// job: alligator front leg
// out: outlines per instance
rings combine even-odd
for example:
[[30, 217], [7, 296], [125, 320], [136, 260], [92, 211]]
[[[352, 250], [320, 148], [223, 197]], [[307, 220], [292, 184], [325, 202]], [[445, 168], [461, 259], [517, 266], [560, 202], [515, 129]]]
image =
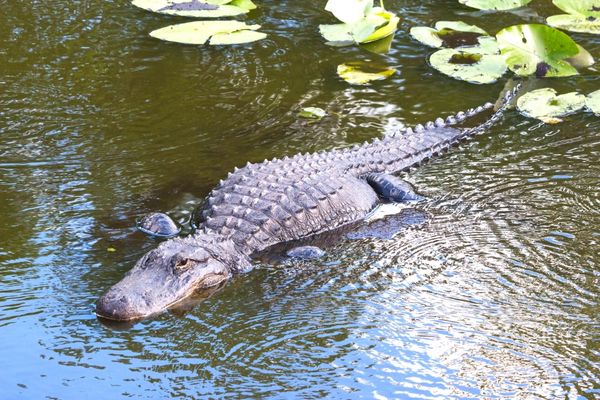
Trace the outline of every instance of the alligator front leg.
[[423, 197], [415, 193], [414, 189], [410, 184], [395, 176], [382, 173], [378, 174], [372, 173], [374, 174], [369, 174], [364, 177], [368, 183], [378, 195], [382, 199], [393, 202], [414, 201], [422, 200]]

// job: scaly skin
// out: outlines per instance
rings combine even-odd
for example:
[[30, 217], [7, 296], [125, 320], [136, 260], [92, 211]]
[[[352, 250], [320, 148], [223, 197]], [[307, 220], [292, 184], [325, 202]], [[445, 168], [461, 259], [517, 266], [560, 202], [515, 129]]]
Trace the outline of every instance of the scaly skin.
[[188, 237], [168, 240], [146, 254], [123, 279], [102, 296], [97, 303], [96, 312], [98, 316], [115, 320], [129, 320], [143, 318], [162, 311], [201, 288], [211, 287], [251, 268], [251, 256], [275, 244], [301, 239], [346, 225], [363, 219], [379, 202], [379, 197], [364, 177], [377, 173], [396, 173], [410, 168], [450, 148], [465, 139], [483, 131], [499, 119], [509, 97], [503, 106], [483, 125], [468, 129], [460, 129], [452, 126], [467, 118], [493, 106], [489, 103], [476, 109], [411, 129], [406, 129], [388, 137], [348, 149], [308, 154], [247, 165], [233, 172], [210, 193], [201, 212], [201, 221], [196, 233]]

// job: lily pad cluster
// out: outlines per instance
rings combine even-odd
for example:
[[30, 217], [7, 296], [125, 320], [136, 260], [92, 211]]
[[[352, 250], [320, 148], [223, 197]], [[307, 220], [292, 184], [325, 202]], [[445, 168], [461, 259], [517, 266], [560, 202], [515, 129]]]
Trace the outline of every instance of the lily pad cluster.
[[[219, 45], [242, 44], [264, 39], [267, 35], [257, 31], [261, 25], [250, 25], [237, 21], [197, 21], [172, 25], [152, 31], [149, 35], [162, 40], [188, 44], [202, 45], [201, 44]], [[134, 0], [131, 4], [149, 11], [170, 15], [199, 18], [214, 18], [234, 16], [246, 13], [257, 7], [251, 0]]]
[[600, 34], [600, 1], [596, 0], [553, 0], [553, 4], [565, 12], [566, 14], [555, 15], [547, 18], [547, 23], [553, 27], [570, 31], [586, 33]]
[[553, 124], [562, 122], [562, 117], [575, 113], [585, 108], [588, 111], [592, 112], [597, 115], [600, 115], [600, 90], [591, 93], [587, 96], [576, 92], [571, 92], [560, 95], [552, 88], [544, 88], [531, 91], [520, 97], [517, 102], [517, 109], [525, 116], [538, 119], [549, 124]]
[[555, 77], [568, 76], [579, 74], [577, 68], [585, 68], [594, 64], [593, 56], [566, 34], [554, 28], [540, 24], [523, 24], [504, 28], [493, 37], [489, 36], [482, 28], [459, 21], [439, 21], [434, 28], [424, 27], [413, 27], [410, 32], [412, 37], [428, 46], [442, 49], [432, 54], [429, 60], [431, 65], [439, 71], [454, 78], [480, 84], [495, 82], [504, 74], [507, 68], [519, 76]]
[[383, 4], [379, 7], [373, 7], [373, 0], [329, 0], [326, 5], [325, 10], [329, 11], [342, 23], [332, 24], [325, 24], [319, 25], [319, 30], [321, 34], [326, 40], [328, 45], [337, 46], [346, 46], [354, 44], [358, 44], [374, 42], [392, 35], [396, 31], [399, 19], [395, 14], [384, 9]]
[[[550, 26], [568, 31], [585, 33], [600, 34], [600, 2], [597, 0], [553, 0], [553, 4], [566, 13], [548, 17], [546, 21]], [[528, 5], [533, 0], [458, 0], [461, 4], [481, 10], [497, 10], [499, 11], [508, 10]]]
[[428, 46], [441, 49], [432, 54], [429, 59], [431, 65], [440, 72], [456, 79], [478, 84], [494, 83], [505, 73], [507, 68], [500, 53], [497, 41], [484, 30], [474, 25], [470, 25], [460, 21], [440, 21], [435, 24], [435, 28], [423, 27], [413, 27], [410, 32], [412, 37]]

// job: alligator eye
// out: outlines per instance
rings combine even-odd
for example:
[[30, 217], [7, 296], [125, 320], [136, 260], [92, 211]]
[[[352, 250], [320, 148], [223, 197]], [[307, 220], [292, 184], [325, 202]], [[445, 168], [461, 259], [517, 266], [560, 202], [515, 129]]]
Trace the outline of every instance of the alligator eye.
[[191, 259], [187, 258], [181, 258], [177, 260], [175, 264], [175, 269], [179, 270], [183, 270], [188, 268], [192, 266], [193, 263]]

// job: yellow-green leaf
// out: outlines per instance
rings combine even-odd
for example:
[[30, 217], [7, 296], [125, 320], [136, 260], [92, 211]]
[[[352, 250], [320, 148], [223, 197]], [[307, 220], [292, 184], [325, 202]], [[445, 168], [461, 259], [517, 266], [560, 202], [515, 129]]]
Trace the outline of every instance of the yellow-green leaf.
[[396, 69], [390, 68], [381, 68], [362, 62], [351, 62], [347, 63], [341, 64], [337, 66], [337, 72], [339, 76], [350, 84], [359, 85], [365, 85], [372, 81], [385, 79], [393, 75], [396, 71]]

